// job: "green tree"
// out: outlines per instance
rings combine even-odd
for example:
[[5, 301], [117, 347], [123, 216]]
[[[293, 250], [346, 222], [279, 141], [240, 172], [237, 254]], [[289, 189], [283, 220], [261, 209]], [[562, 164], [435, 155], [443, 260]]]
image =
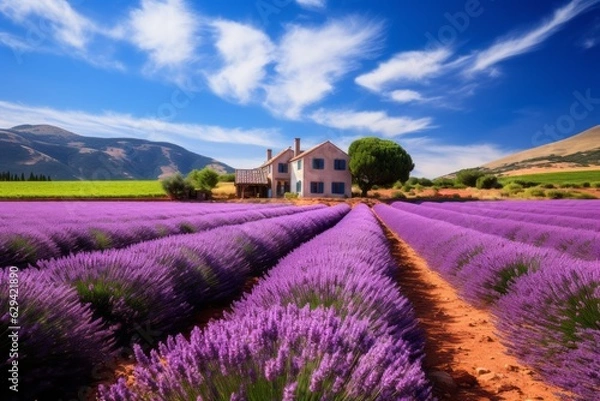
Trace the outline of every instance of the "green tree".
[[219, 181], [219, 174], [215, 171], [210, 168], [206, 167], [200, 170], [195, 169], [190, 172], [187, 177], [194, 187], [199, 190], [205, 192], [209, 192], [216, 187]]
[[481, 177], [485, 175], [482, 171], [476, 168], [469, 169], [465, 169], [461, 170], [456, 173], [456, 181], [459, 183], [469, 187], [476, 187], [477, 183], [477, 180]]
[[166, 178], [161, 181], [162, 186], [166, 193], [171, 197], [175, 199], [186, 199], [190, 197], [190, 192], [194, 189], [192, 185], [179, 173]]
[[219, 181], [222, 182], [234, 182], [235, 180], [235, 174], [233, 173], [227, 173], [225, 174], [221, 174], [219, 177]]
[[354, 181], [361, 190], [361, 196], [366, 196], [368, 191], [375, 185], [382, 186], [392, 186], [394, 182], [399, 181], [403, 183], [408, 180], [410, 172], [414, 169], [414, 164], [409, 154], [399, 145], [395, 141], [381, 139], [374, 137], [368, 137], [354, 141], [349, 148], [349, 168]]

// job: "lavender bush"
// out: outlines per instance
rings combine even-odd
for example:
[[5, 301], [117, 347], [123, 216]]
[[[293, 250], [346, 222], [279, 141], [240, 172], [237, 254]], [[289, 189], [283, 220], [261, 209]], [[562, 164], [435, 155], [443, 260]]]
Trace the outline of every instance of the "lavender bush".
[[[14, 269], [7, 268], [0, 271], [0, 285], [3, 290], [0, 299], [0, 330], [3, 334], [0, 340], [2, 383], [0, 394], [1, 400], [55, 400], [73, 396], [77, 386], [91, 381], [95, 367], [114, 356], [112, 333], [101, 321], [93, 318], [90, 308], [81, 304], [75, 291], [64, 285], [50, 285], [34, 270], [14, 273]], [[18, 279], [18, 314], [16, 325], [9, 313], [9, 283]], [[8, 389], [12, 383], [8, 380], [12, 375], [9, 371], [14, 361], [18, 362], [18, 394]], [[18, 359], [11, 358], [12, 338], [8, 335], [14, 333], [10, 326], [19, 326], [18, 335]]]
[[143, 255], [130, 252], [126, 250], [113, 250], [108, 252], [82, 253], [59, 259], [38, 262], [38, 267], [42, 269], [50, 282], [65, 284], [75, 289], [82, 303], [89, 303], [96, 317], [101, 317], [107, 324], [114, 326], [116, 336], [120, 344], [127, 344], [139, 326], [149, 325], [159, 332], [169, 332], [177, 328], [180, 321], [177, 316], [189, 314], [190, 308], [175, 292], [172, 281], [166, 269]]
[[511, 292], [499, 300], [494, 312], [499, 318], [498, 325], [510, 350], [521, 359], [538, 370], [553, 383], [573, 391], [581, 401], [596, 399], [600, 386], [600, 351], [598, 347], [600, 336], [600, 265], [580, 262], [576, 264], [558, 264], [522, 278], [514, 286]]
[[107, 401], [168, 400], [192, 399], [197, 400], [368, 400], [421, 400], [431, 398], [423, 373], [416, 364], [410, 363], [408, 351], [402, 343], [389, 336], [375, 337], [369, 332], [367, 322], [351, 317], [340, 319], [333, 310], [301, 308], [289, 304], [285, 307], [276, 306], [268, 309], [254, 309], [234, 320], [212, 322], [204, 331], [194, 329], [188, 342], [182, 335], [171, 339], [147, 356], [138, 349], [134, 384], [129, 388], [123, 380], [108, 388], [101, 386], [99, 399]]

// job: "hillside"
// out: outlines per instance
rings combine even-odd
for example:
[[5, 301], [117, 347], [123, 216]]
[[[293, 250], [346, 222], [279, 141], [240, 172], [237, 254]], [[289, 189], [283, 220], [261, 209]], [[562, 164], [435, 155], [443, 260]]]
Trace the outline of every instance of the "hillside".
[[596, 126], [566, 139], [555, 142], [513, 154], [480, 167], [496, 174], [509, 175], [515, 175], [562, 171], [600, 170], [600, 126]]
[[164, 142], [154, 142], [140, 139], [124, 138], [101, 138], [81, 136], [54, 126], [46, 125], [22, 125], [7, 129], [0, 129], [0, 170], [28, 176], [30, 172], [48, 175], [54, 180], [143, 179], [155, 179], [179, 171], [183, 173], [209, 166], [222, 173], [233, 172], [233, 168], [212, 158], [193, 153], [179, 146]]

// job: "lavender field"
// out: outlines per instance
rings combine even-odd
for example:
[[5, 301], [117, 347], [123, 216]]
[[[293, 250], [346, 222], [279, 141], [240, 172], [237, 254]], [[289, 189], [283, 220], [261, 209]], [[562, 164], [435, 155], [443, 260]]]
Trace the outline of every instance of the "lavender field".
[[[425, 338], [410, 303], [397, 284], [398, 267], [381, 222], [419, 254], [469, 302], [492, 313], [507, 349], [550, 382], [582, 400], [592, 400], [600, 387], [600, 214], [600, 203], [592, 201], [434, 203], [377, 205], [372, 209], [364, 205], [311, 206], [129, 202], [56, 202], [6, 203], [0, 215], [0, 286], [0, 314], [3, 381], [10, 383], [12, 366], [18, 366], [18, 395], [3, 385], [0, 399], [79, 400], [434, 400], [433, 390], [423, 366]], [[197, 325], [200, 317], [216, 305], [230, 305], [221, 318]], [[128, 379], [113, 380], [115, 371], [125, 363], [135, 363]], [[18, 341], [8, 336], [18, 325]]]
[[569, 392], [574, 399], [587, 400], [596, 399], [600, 389], [600, 260], [600, 201], [521, 201], [517, 202], [471, 202], [466, 204], [450, 203], [439, 204], [425, 203], [419, 205], [397, 202], [391, 205], [375, 205], [375, 212], [388, 227], [421, 255], [429, 265], [456, 288], [464, 299], [481, 308], [489, 309], [495, 318], [495, 324], [508, 350], [526, 364], [532, 367], [549, 382]]

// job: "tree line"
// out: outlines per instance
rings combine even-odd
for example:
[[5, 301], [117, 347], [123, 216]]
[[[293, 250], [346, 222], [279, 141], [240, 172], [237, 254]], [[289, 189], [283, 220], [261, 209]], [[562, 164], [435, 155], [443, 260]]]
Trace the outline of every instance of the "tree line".
[[0, 181], [51, 181], [51, 177], [43, 174], [34, 174], [32, 171], [27, 178], [24, 172], [19, 175], [16, 173], [12, 173], [9, 171], [4, 172], [0, 172]]

